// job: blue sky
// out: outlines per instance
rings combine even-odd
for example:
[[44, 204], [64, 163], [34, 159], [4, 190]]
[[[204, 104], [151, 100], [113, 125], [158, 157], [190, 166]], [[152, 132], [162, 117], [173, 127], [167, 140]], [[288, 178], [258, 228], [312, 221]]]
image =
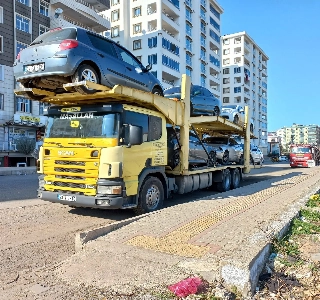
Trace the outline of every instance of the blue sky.
[[320, 101], [319, 97], [320, 79], [318, 73], [320, 66], [320, 0], [239, 0], [217, 0], [225, 12], [221, 15], [221, 35], [245, 31], [256, 42], [269, 58], [268, 65], [268, 131], [273, 131], [285, 126], [290, 126], [294, 123], [306, 125], [311, 124], [320, 124]]

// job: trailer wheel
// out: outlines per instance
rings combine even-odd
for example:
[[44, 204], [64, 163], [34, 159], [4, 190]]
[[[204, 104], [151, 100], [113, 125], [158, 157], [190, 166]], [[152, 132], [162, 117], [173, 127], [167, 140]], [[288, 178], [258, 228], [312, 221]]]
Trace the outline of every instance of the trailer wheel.
[[241, 180], [241, 174], [238, 168], [236, 168], [231, 170], [231, 189], [234, 189], [239, 188]]
[[230, 190], [231, 182], [231, 174], [229, 169], [226, 169], [221, 172], [223, 172], [222, 177], [222, 181], [217, 183], [216, 185], [216, 189], [220, 192], [225, 192], [229, 190]]
[[138, 197], [138, 204], [137, 208], [134, 209], [136, 214], [141, 214], [145, 213], [152, 212], [161, 208], [162, 208], [163, 203], [164, 199], [164, 191], [163, 186], [161, 182], [158, 178], [154, 177], [148, 176], [144, 181], [140, 189], [140, 191]]

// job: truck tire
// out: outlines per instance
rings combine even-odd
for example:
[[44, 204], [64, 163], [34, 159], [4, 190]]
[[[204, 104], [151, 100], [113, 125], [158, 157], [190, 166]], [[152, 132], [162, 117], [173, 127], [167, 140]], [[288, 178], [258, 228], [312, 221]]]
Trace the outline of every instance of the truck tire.
[[231, 189], [234, 189], [239, 188], [241, 181], [242, 178], [241, 173], [238, 168], [233, 168], [235, 169], [231, 169], [231, 186], [230, 184]]
[[152, 212], [161, 208], [162, 208], [164, 199], [164, 191], [162, 183], [157, 177], [147, 176], [141, 186], [138, 197], [138, 204], [137, 208], [134, 209], [136, 214], [141, 214], [145, 213]]
[[216, 187], [217, 191], [221, 192], [225, 192], [229, 190], [230, 190], [231, 182], [231, 174], [229, 169], [226, 169], [221, 172], [223, 172], [222, 177], [222, 181], [217, 183], [216, 182]]

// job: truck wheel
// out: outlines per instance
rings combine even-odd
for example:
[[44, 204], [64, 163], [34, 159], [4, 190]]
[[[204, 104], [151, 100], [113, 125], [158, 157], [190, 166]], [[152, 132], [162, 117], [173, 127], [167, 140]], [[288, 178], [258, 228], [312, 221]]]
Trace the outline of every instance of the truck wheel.
[[237, 162], [241, 165], [245, 164], [244, 163], [244, 157], [242, 153], [239, 159], [239, 162]]
[[231, 170], [231, 186], [230, 184], [231, 189], [234, 189], [239, 188], [241, 180], [241, 174], [238, 168], [236, 168]]
[[229, 170], [230, 169], [226, 169], [222, 171], [223, 173], [222, 178], [222, 182], [218, 182], [216, 185], [216, 189], [220, 192], [225, 192], [229, 190], [230, 190], [231, 182], [231, 174]]
[[223, 164], [221, 165], [225, 165], [229, 164], [229, 153], [228, 151], [224, 151], [221, 163]]
[[[74, 75], [72, 77], [72, 82], [89, 81], [100, 84], [100, 79], [98, 74], [96, 70], [92, 67], [88, 65], [81, 65], [76, 71]], [[92, 94], [96, 92], [96, 90], [94, 89], [90, 89], [83, 86], [75, 86], [74, 89], [81, 94]]]
[[138, 205], [136, 209], [135, 207], [135, 213], [137, 214], [141, 214], [145, 213], [152, 212], [161, 208], [162, 208], [163, 203], [164, 199], [164, 191], [163, 186], [161, 182], [158, 178], [154, 177], [148, 176], [144, 181], [140, 189], [140, 191], [138, 197]]

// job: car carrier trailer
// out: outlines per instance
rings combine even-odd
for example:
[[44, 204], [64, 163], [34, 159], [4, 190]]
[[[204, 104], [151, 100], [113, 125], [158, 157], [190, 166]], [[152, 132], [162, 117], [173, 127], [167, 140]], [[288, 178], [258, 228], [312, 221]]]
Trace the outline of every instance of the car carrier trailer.
[[[92, 82], [79, 82], [64, 85], [65, 93], [59, 94], [40, 89], [26, 88], [14, 91], [18, 95], [26, 95], [32, 93], [41, 101], [49, 104], [47, 115], [48, 119], [43, 145], [40, 149], [37, 164], [37, 171], [40, 175], [39, 182], [38, 197], [41, 199], [74, 207], [85, 207], [105, 209], [134, 209], [138, 213], [150, 212], [161, 208], [164, 200], [174, 193], [185, 194], [199, 189], [210, 188], [222, 191], [239, 188], [243, 173], [250, 173], [250, 135], [248, 106], [246, 109], [245, 126], [239, 126], [219, 116], [204, 116], [190, 117], [190, 78], [186, 75], [182, 75], [182, 93], [181, 102], [123, 86], [116, 86], [112, 89]], [[191, 128], [200, 136], [205, 135], [240, 135], [244, 137], [244, 164], [219, 165], [208, 156], [208, 165], [191, 168], [188, 161], [189, 149], [189, 132]], [[172, 168], [168, 164], [167, 126], [179, 127], [179, 154], [176, 166]], [[84, 85], [92, 90], [92, 94], [83, 95], [75, 91], [74, 85]]]

